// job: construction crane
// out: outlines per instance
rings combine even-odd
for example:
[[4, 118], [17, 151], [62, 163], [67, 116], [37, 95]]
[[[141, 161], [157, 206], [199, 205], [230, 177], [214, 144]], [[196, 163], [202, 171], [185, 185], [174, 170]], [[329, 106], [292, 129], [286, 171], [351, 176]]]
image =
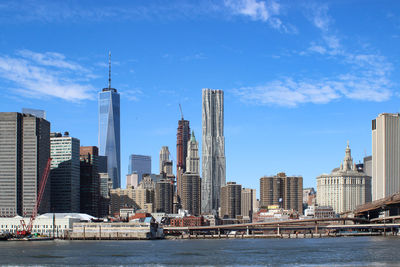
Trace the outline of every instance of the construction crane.
[[28, 225], [26, 225], [24, 218], [20, 221], [22, 229], [21, 231], [17, 231], [17, 235], [23, 237], [28, 236], [30, 235], [32, 231], [33, 223], [37, 215], [41, 202], [46, 186], [46, 185], [50, 171], [51, 158], [49, 158], [46, 165], [39, 187], [39, 189], [36, 202]]

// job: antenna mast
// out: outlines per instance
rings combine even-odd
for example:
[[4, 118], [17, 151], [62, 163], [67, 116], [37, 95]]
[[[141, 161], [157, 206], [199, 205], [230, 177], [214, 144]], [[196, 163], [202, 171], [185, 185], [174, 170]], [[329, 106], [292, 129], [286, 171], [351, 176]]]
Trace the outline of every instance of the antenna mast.
[[111, 51], [109, 51], [109, 75], [108, 84], [108, 88], [111, 89]]
[[181, 105], [179, 102], [180, 113], [181, 111], [181, 117], [183, 121], [184, 118], [182, 110]]

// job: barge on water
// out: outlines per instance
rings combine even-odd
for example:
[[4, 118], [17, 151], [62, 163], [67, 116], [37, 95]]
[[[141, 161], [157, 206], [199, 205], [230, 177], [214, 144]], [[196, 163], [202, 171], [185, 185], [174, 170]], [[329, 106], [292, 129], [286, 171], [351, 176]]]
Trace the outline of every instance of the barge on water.
[[67, 239], [76, 240], [139, 240], [160, 239], [164, 238], [163, 229], [155, 222], [146, 221], [144, 222], [102, 222], [74, 223], [72, 231], [68, 235]]

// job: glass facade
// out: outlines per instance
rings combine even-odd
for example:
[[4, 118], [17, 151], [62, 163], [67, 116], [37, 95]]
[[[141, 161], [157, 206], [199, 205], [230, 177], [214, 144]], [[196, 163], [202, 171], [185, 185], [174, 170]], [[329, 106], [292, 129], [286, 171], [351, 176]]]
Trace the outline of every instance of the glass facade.
[[137, 173], [138, 175], [138, 181], [139, 183], [142, 179], [144, 174], [151, 174], [151, 156], [139, 155], [132, 154], [129, 158], [128, 174]]
[[107, 156], [107, 171], [113, 183], [113, 188], [121, 188], [120, 155], [120, 96], [116, 89], [112, 88], [105, 88], [99, 94], [99, 154], [103, 156]]

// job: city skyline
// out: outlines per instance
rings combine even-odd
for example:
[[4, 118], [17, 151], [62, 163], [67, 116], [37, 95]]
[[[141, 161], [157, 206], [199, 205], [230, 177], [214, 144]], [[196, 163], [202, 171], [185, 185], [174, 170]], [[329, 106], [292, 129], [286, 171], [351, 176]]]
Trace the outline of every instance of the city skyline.
[[[124, 3], [126, 12], [116, 9], [106, 15], [88, 11], [91, 7], [86, 5], [66, 6], [51, 14], [55, 7], [49, 2], [41, 2], [44, 7], [41, 14], [37, 7], [26, 4], [20, 10], [7, 1], [0, 8], [2, 12], [1, 21], [6, 26], [0, 36], [0, 88], [2, 112], [18, 112], [23, 107], [45, 110], [52, 132], [60, 132], [67, 129], [86, 146], [97, 145], [97, 106], [96, 93], [105, 86], [107, 79], [106, 53], [110, 49], [115, 57], [115, 86], [121, 94], [121, 184], [124, 185], [129, 154], [149, 155], [157, 160], [160, 147], [169, 146], [173, 160], [176, 164], [176, 121], [180, 119], [179, 106], [181, 102], [186, 118], [199, 137], [201, 130], [201, 89], [206, 87], [223, 89], [225, 94], [225, 121], [227, 181], [235, 181], [245, 187], [258, 188], [259, 177], [285, 171], [289, 175], [303, 175], [305, 187], [315, 186], [316, 177], [338, 166], [342, 157], [342, 145], [347, 139], [351, 142], [354, 161], [358, 163], [366, 155], [371, 155], [371, 121], [383, 112], [398, 113], [397, 73], [398, 43], [398, 5], [388, 2], [356, 1], [351, 5], [342, 1], [312, 2], [307, 4], [291, 3], [287, 1], [211, 1], [214, 10], [204, 4], [179, 1], [165, 6]], [[130, 17], [134, 10], [146, 10], [151, 16], [139, 15], [134, 19]], [[156, 174], [158, 162], [154, 161], [151, 169]], [[26, 16], [28, 10], [37, 16]], [[98, 8], [108, 7], [100, 2]]]

